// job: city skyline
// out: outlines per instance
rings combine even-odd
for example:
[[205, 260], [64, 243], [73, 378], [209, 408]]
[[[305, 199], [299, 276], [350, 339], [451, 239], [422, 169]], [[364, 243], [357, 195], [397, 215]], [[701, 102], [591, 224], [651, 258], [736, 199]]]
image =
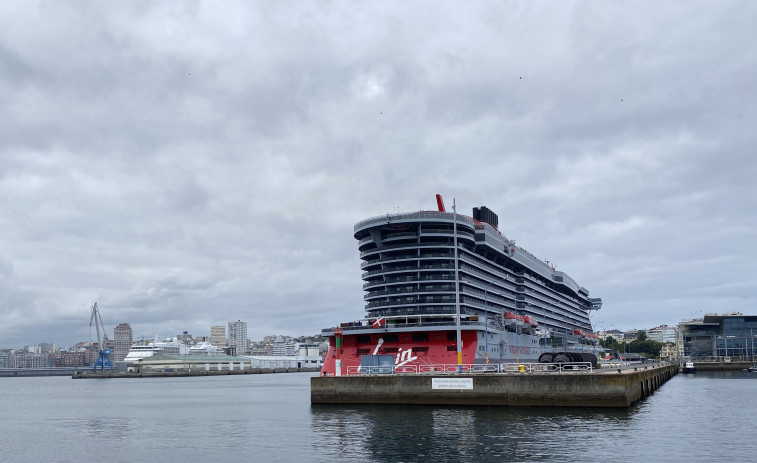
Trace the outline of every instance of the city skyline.
[[[671, 328], [677, 330], [678, 324], [669, 325], [663, 324], [650, 324], [649, 327], [633, 328], [622, 330], [609, 325], [607, 326], [595, 327], [595, 333], [608, 333], [612, 332], [631, 333], [643, 331], [648, 332], [654, 330]], [[209, 334], [195, 334], [185, 331], [180, 332], [166, 336], [155, 336], [151, 338], [140, 335], [133, 337], [133, 343], [154, 340], [161, 340], [184, 336], [190, 336], [194, 339], [205, 338], [212, 339], [212, 328], [224, 328], [225, 331], [226, 326], [215, 325], [210, 327]], [[54, 346], [56, 349], [71, 348], [78, 344], [90, 342], [97, 345], [97, 339], [92, 340], [80, 340], [73, 344], [69, 345], [64, 345], [51, 341], [45, 341], [37, 343], [22, 343], [21, 345], [9, 346], [0, 345], [0, 350], [7, 349], [23, 349], [29, 347], [35, 347], [46, 345], [50, 347]], [[259, 338], [252, 338], [248, 336], [246, 339], [251, 343], [259, 343], [274, 342], [274, 339], [282, 337], [292, 339], [311, 338], [321, 336], [319, 332], [312, 334], [297, 335], [283, 334], [267, 334]], [[110, 342], [115, 342], [117, 334], [116, 330], [124, 325], [129, 325], [131, 335], [133, 330], [128, 322], [122, 322], [113, 327], [107, 335]], [[237, 321], [230, 321], [229, 324], [240, 322], [246, 324], [244, 321], [239, 320]], [[229, 336], [224, 334], [224, 342], [229, 341]], [[692, 321], [690, 318], [679, 322], [684, 323]], [[108, 328], [106, 324], [106, 332]]]
[[644, 5], [640, 10], [613, 3], [463, 2], [304, 3], [300, 2], [204, 3], [43, 2], [8, 0], [0, 8], [0, 222], [0, 346], [53, 341], [65, 345], [89, 339], [89, 308], [97, 301], [106, 327], [129, 320], [137, 336], [201, 331], [221, 320], [247, 320], [250, 338], [276, 332], [306, 335], [365, 316], [360, 261], [353, 225], [363, 219], [401, 211], [434, 210], [436, 192], [465, 215], [482, 205], [499, 214], [499, 231], [540, 259], [547, 260], [603, 301], [603, 309], [590, 315], [594, 323], [627, 331], [647, 323], [673, 324], [709, 313], [756, 312], [752, 281], [757, 277], [754, 200], [757, 196], [755, 146], [757, 50], [751, 47], [757, 4], [701, 1]]

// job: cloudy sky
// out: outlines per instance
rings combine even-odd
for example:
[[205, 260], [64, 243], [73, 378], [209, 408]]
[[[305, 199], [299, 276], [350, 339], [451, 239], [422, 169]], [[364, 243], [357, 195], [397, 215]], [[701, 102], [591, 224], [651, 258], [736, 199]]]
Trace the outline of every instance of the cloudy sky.
[[754, 2], [492, 2], [286, 2], [113, 2], [6, 0], [0, 6], [0, 348], [50, 342], [63, 346], [92, 339], [89, 308], [97, 300], [107, 331], [120, 322], [130, 322], [136, 336], [209, 335], [209, 326], [242, 319], [252, 340], [271, 334], [304, 335], [363, 316], [364, 304], [354, 223], [389, 212], [435, 208], [434, 194], [440, 193], [464, 213], [484, 204], [499, 214], [501, 232], [540, 258], [548, 259], [605, 302], [592, 319], [603, 328], [644, 329], [716, 312], [756, 313], [757, 57]]

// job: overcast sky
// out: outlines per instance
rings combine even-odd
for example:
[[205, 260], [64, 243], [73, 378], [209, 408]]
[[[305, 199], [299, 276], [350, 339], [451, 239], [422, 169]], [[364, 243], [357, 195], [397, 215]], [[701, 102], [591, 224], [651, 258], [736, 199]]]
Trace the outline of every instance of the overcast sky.
[[362, 219], [391, 212], [434, 209], [436, 192], [466, 214], [484, 204], [499, 214], [500, 231], [539, 258], [548, 259], [605, 303], [592, 319], [600, 328], [643, 329], [724, 311], [756, 314], [757, 80], [757, 2], [493, 2], [286, 2], [139, 2], [6, 0], [0, 3], [0, 348], [48, 342], [63, 346], [96, 338], [89, 326], [90, 307], [97, 300], [107, 331], [126, 321], [138, 336], [209, 335], [209, 326], [243, 319], [253, 340], [270, 334], [305, 335], [365, 315], [360, 262], [352, 226]]

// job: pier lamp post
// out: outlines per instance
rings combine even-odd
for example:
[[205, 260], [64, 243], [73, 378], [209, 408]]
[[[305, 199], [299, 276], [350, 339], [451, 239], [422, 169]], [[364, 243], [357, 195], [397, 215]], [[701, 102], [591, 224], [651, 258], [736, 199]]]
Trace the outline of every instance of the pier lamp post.
[[542, 306], [543, 313], [544, 327], [542, 328], [543, 334], [543, 352], [546, 352], [547, 348], [546, 341], [547, 337], [547, 333], [546, 312], [546, 304], [543, 308]]
[[515, 311], [516, 321], [515, 326], [516, 324], [516, 364], [519, 364], [519, 326], [518, 313], [517, 302], [516, 304]]
[[457, 357], [458, 373], [462, 373], [462, 351], [461, 326], [461, 313], [460, 306], [458, 256], [458, 236], [456, 206], [456, 202], [453, 197], [453, 235], [455, 276], [454, 280], [455, 284], [455, 295], [456, 317], [456, 335]]
[[484, 299], [485, 317], [485, 360], [487, 366], [489, 364], [488, 353], [488, 304], [487, 306], [488, 298], [488, 290], [494, 282], [490, 281], [484, 289], [484, 295], [485, 295]]
[[[541, 306], [534, 304], [528, 303], [524, 303], [527, 308], [528, 306], [533, 307], [536, 309], [541, 309], [543, 313], [543, 320], [544, 326], [542, 327], [543, 337], [543, 345], [542, 352], [546, 352], [547, 348], [547, 343], [546, 341], [547, 337], [546, 310], [546, 306]], [[516, 314], [516, 329], [517, 327], [517, 312]], [[531, 293], [534, 291], [528, 290], [526, 291]], [[517, 353], [516, 356], [517, 359]]]
[[[611, 328], [614, 326], [612, 325], [606, 326], [602, 324], [606, 322], [597, 322], [596, 325], [597, 327], [602, 329], [602, 332], [606, 333], [607, 328]], [[596, 356], [596, 345], [595, 343], [594, 353]]]
[[[516, 318], [515, 322], [516, 328], [516, 364], [519, 364], [519, 351], [520, 353], [519, 344], [519, 335], [520, 337], [519, 327], [518, 312], [517, 301], [516, 299], [515, 308], [515, 314]], [[529, 306], [538, 307], [525, 301], [525, 293], [532, 293], [535, 291], [528, 289], [523, 289], [524, 296], [524, 308]]]

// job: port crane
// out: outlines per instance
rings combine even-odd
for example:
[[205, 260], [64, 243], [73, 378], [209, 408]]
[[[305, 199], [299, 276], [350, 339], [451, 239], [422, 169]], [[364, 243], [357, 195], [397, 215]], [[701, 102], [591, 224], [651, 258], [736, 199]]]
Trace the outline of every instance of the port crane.
[[[111, 350], [104, 347], [105, 330], [100, 315], [97, 302], [95, 302], [91, 310], [90, 328], [94, 322], [97, 334], [99, 354], [98, 358], [93, 367], [93, 371], [97, 371], [99, 366], [102, 372], [106, 369], [114, 369], [110, 358]], [[101, 335], [101, 330], [102, 332], [102, 338]]]

